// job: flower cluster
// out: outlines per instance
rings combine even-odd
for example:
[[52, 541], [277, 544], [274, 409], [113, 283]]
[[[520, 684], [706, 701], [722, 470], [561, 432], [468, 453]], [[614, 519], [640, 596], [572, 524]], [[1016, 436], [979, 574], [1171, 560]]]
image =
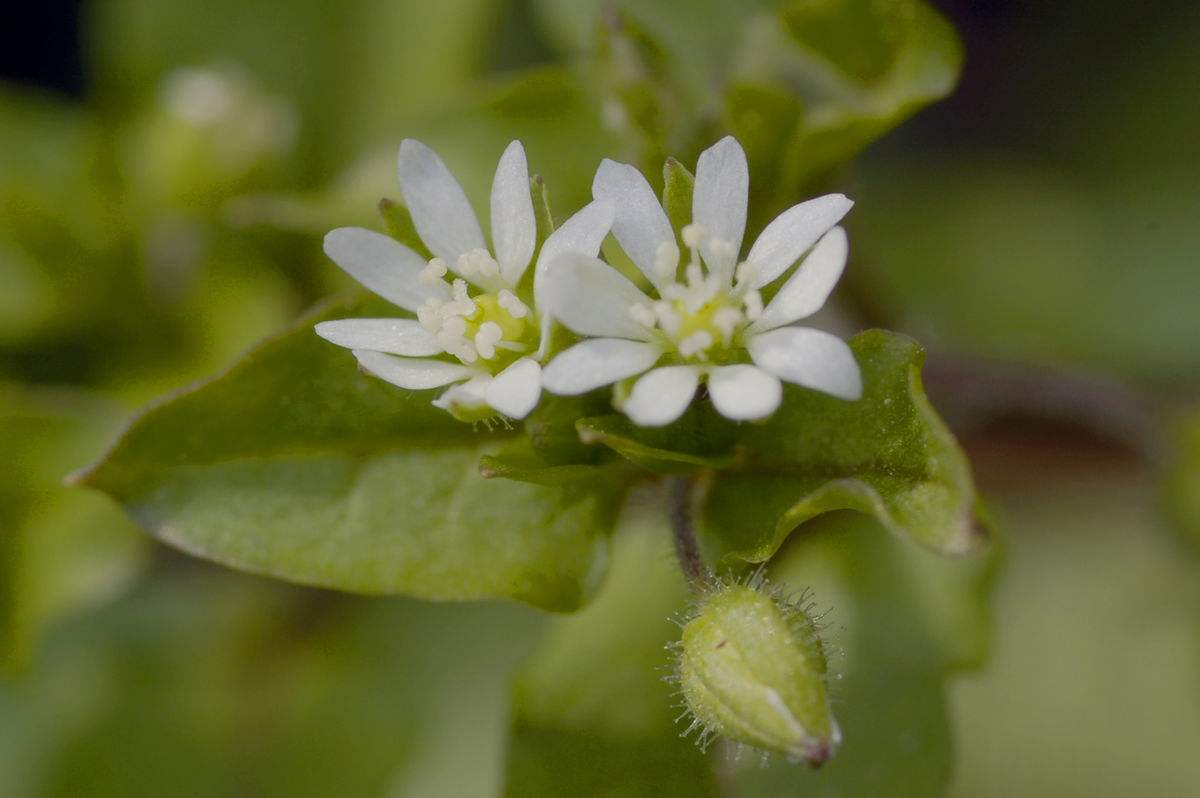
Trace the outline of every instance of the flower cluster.
[[[519, 142], [510, 143], [498, 165], [491, 196], [492, 244], [490, 251], [463, 191], [437, 155], [417, 141], [404, 141], [399, 160], [401, 191], [420, 237], [434, 257], [428, 261], [392, 238], [361, 229], [338, 229], [326, 236], [326, 253], [364, 285], [417, 317], [323, 322], [316, 329], [326, 339], [352, 349], [364, 369], [402, 388], [423, 389], [454, 385], [433, 402], [467, 421], [499, 414], [521, 419], [536, 406], [542, 389], [571, 396], [615, 384], [614, 403], [639, 426], [669, 425], [685, 411], [703, 382], [716, 410], [732, 420], [753, 420], [768, 417], [780, 404], [784, 381], [853, 401], [862, 395], [861, 372], [847, 344], [826, 332], [794, 324], [820, 310], [844, 270], [848, 239], [838, 224], [853, 203], [836, 193], [795, 205], [768, 224], [741, 260], [750, 179], [744, 152], [736, 140], [728, 136], [701, 154], [696, 170], [691, 222], [677, 234], [645, 177], [632, 166], [603, 160], [593, 182], [593, 201], [547, 237], [537, 254], [531, 293], [523, 278], [536, 250], [536, 230], [525, 154]], [[596, 256], [610, 230], [645, 280], [648, 291]], [[550, 329], [555, 320], [583, 339], [549, 359]]]

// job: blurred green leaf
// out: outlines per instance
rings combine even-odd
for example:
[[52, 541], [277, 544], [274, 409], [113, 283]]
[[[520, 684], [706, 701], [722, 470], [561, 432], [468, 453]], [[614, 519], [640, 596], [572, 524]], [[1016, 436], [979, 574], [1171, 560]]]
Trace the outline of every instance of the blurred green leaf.
[[26, 755], [18, 770], [6, 771], [5, 796], [159, 796], [163, 794], [293, 796], [359, 795], [482, 796], [496, 794], [501, 776], [509, 671], [533, 642], [541, 623], [533, 613], [514, 606], [437, 606], [404, 601], [362, 600], [281, 586], [225, 573], [198, 569], [161, 574], [120, 604], [63, 627], [27, 680], [0, 684], [0, 735], [21, 735]]
[[864, 147], [926, 105], [948, 95], [956, 85], [962, 61], [962, 48], [951, 25], [922, 0], [798, 0], [781, 6], [777, 21], [759, 23], [749, 31], [736, 74], [742, 84], [726, 112], [734, 122], [749, 111], [751, 124], [757, 114], [765, 116], [782, 129], [798, 116], [795, 107], [771, 98], [771, 87], [786, 86], [799, 98], [802, 112], [780, 159], [777, 185], [784, 200], [803, 192], [805, 186], [859, 153]]
[[1200, 369], [1200, 349], [1177, 343], [1200, 338], [1200, 314], [1195, 313], [1195, 297], [1200, 295], [1200, 271], [1194, 268], [1194, 254], [1200, 247], [1200, 227], [1192, 223], [1200, 211], [1199, 196], [1181, 183], [1132, 179], [1101, 187], [1063, 171], [1014, 159], [983, 163], [973, 160], [895, 162], [867, 167], [854, 216], [855, 275], [874, 306], [887, 309], [891, 325], [921, 337], [929, 345], [1049, 365], [1078, 365], [1181, 387], [1195, 385]]
[[731, 764], [731, 794], [744, 798], [800, 794], [835, 798], [874, 795], [920, 798], [942, 794], [949, 780], [954, 760], [943, 685], [955, 670], [981, 662], [987, 640], [986, 591], [994, 563], [992, 554], [950, 559], [880, 534], [874, 521], [845, 514], [830, 515], [810, 525], [803, 536], [794, 537], [768, 567], [769, 579], [796, 591], [807, 590], [818, 610], [823, 610], [826, 644], [841, 655], [833, 658], [831, 695], [844, 740], [838, 754], [817, 772], [776, 758], [765, 769], [747, 757]]
[[0, 449], [5, 455], [0, 465], [0, 671], [17, 669], [29, 662], [46, 630], [62, 618], [110, 599], [126, 588], [143, 565], [144, 543], [133, 524], [107, 498], [64, 489], [62, 476], [99, 450], [117, 417], [113, 407], [90, 395], [63, 390], [0, 388]]
[[430, 405], [431, 394], [402, 392], [357, 371], [350, 354], [319, 339], [312, 330], [313, 321], [332, 317], [389, 315], [388, 305], [374, 300], [343, 303], [302, 319], [288, 331], [253, 350], [226, 373], [151, 408], [133, 423], [113, 449], [78, 479], [117, 498], [141, 524], [159, 538], [190, 553], [235, 567], [305, 583], [369, 593], [400, 593], [435, 599], [513, 598], [556, 610], [574, 609], [586, 599], [601, 572], [607, 535], [617, 511], [620, 488], [598, 480], [550, 487], [505, 480], [485, 480], [479, 473], [479, 458], [514, 436], [511, 432], [480, 433]]
[[439, 108], [454, 105], [456, 93], [484, 71], [499, 7], [497, 0], [471, 0], [444, 6], [412, 0], [352, 0], [335, 6], [313, 0], [292, 1], [284, 14], [265, 0], [159, 3], [152, 0], [119, 0], [93, 7], [91, 25], [97, 93], [108, 112], [121, 114], [153, 94], [159, 80], [173, 69], [223, 60], [245, 68], [271, 92], [281, 92], [295, 104], [301, 120], [301, 148], [296, 162], [299, 180], [321, 184], [331, 169], [346, 165], [363, 150], [401, 136], [405, 126]]
[[686, 587], [669, 551], [669, 536], [657, 512], [655, 494], [646, 491], [635, 508], [627, 513], [614, 540], [610, 576], [590, 606], [570, 618], [556, 620], [531, 658], [522, 666], [513, 688], [514, 711], [505, 795], [523, 798], [608, 795], [657, 797], [717, 795], [709, 758], [678, 734], [670, 686], [661, 679], [671, 660], [664, 646], [678, 637], [678, 629], [668, 621], [687, 599]]
[[993, 497], [1005, 529], [1006, 558], [995, 587], [992, 608], [997, 630], [986, 669], [957, 681], [950, 692], [957, 756], [952, 794], [964, 798], [999, 798], [1016, 795], [1079, 798], [1101, 795], [1188, 795], [1200, 784], [1200, 762], [1194, 755], [1193, 741], [1200, 738], [1200, 718], [1194, 698], [1200, 693], [1200, 564], [1195, 549], [1154, 522], [1155, 488], [1143, 472], [1111, 462], [1101, 464], [1078, 459], [1076, 469], [1064, 472], [1060, 464], [1051, 479], [1044, 464], [1024, 462], [1007, 475], [1005, 490]]
[[1166, 499], [1169, 513], [1180, 531], [1196, 543], [1200, 545], [1200, 412], [1193, 412], [1188, 418], [1177, 423], [1177, 433], [1174, 437], [1174, 452], [1166, 476]]

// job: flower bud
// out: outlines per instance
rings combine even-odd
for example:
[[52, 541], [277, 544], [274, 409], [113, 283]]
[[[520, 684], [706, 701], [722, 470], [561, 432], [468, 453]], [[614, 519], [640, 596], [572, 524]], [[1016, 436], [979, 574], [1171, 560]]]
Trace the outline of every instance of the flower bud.
[[804, 609], [752, 584], [719, 584], [702, 598], [690, 620], [684, 625], [679, 649], [678, 678], [682, 696], [694, 719], [688, 729], [703, 728], [706, 735], [715, 734], [798, 759], [804, 759], [815, 768], [831, 757], [841, 737], [830, 708], [826, 688], [826, 660], [815, 622]]

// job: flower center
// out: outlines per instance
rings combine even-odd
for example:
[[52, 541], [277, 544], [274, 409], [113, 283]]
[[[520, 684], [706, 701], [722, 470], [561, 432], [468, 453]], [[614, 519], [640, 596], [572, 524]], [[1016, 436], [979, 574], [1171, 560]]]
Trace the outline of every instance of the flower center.
[[504, 288], [495, 293], [482, 293], [471, 297], [464, 279], [454, 279], [451, 288], [452, 298], [448, 300], [428, 299], [417, 311], [418, 320], [437, 340], [444, 350], [465, 364], [481, 366], [494, 375], [498, 373], [522, 355], [533, 350], [536, 344], [537, 326], [532, 321], [529, 308], [512, 292]]
[[660, 299], [649, 305], [639, 304], [630, 308], [630, 315], [644, 325], [660, 330], [684, 362], [721, 362], [732, 359], [740, 331], [762, 313], [763, 305], [760, 293], [749, 288], [746, 264], [739, 266], [740, 277], [735, 282], [729, 269], [705, 269], [698, 249], [702, 242], [712, 243], [719, 252], [724, 242], [711, 240], [697, 224], [684, 228], [683, 238], [691, 253], [690, 260], [684, 269], [684, 281], [674, 277], [675, 267], [667, 263], [669, 253], [660, 253], [663, 268], [659, 269], [660, 274], [672, 275], [671, 281], [659, 286]]

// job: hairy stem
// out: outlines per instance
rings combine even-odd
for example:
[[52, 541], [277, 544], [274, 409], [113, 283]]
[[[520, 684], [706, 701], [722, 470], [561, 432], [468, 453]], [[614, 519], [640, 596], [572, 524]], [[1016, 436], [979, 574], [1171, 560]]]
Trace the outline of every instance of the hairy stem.
[[710, 576], [710, 572], [701, 555], [695, 533], [693, 507], [694, 509], [695, 479], [688, 477], [669, 477], [666, 482], [668, 497], [668, 512], [672, 529], [672, 535], [678, 561], [690, 587], [696, 592], [700, 592]]

